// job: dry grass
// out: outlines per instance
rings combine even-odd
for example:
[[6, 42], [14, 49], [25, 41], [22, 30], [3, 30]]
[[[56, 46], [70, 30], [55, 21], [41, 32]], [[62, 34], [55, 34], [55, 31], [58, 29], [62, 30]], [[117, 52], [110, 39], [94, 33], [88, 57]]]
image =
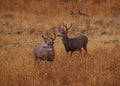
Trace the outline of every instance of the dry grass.
[[69, 14], [71, 10], [75, 11], [80, 10], [84, 13], [86, 13], [91, 16], [107, 16], [105, 17], [119, 15], [120, 13], [119, 14], [120, 7], [119, 7], [120, 5], [119, 0], [89, 0], [91, 1], [83, 0], [78, 0], [78, 2], [75, 2], [75, 0], [68, 0], [68, 2], [65, 2], [65, 0], [49, 0], [51, 1], [47, 0], [29, 0], [31, 1], [27, 0], [4, 0], [4, 2], [3, 0], [1, 4], [0, 2], [0, 10], [4, 12], [7, 11], [20, 12], [18, 11], [30, 13], [34, 13], [38, 15], [42, 14], [47, 15], [45, 14], [49, 15], [54, 14], [52, 15], [65, 14], [63, 13]]
[[66, 85], [71, 86], [97, 86], [95, 85], [102, 86], [119, 86], [120, 84], [119, 80], [120, 70], [120, 61], [119, 56], [120, 46], [118, 45], [112, 45], [108, 48], [106, 48], [101, 46], [101, 48], [95, 48], [89, 49], [89, 54], [87, 55], [77, 53], [79, 52], [74, 53], [73, 57], [70, 59], [69, 57], [67, 60], [65, 53], [62, 49], [61, 52], [62, 53], [57, 53], [57, 49], [56, 52], [56, 58], [53, 63], [51, 68], [46, 69], [45, 66], [44, 62], [42, 62], [36, 67], [34, 67], [34, 57], [32, 51], [33, 51], [33, 47], [16, 47], [2, 48], [1, 51], [2, 51], [0, 54], [0, 70], [1, 68], [0, 75], [0, 85], [5, 86], [40, 86], [38, 85], [47, 86], [62, 86]]
[[[74, 0], [70, 0], [70, 2], [63, 2], [64, 0], [34, 0], [28, 1], [30, 0], [4, 0], [0, 5], [0, 86], [119, 86], [120, 84], [120, 53], [119, 55], [120, 49], [120, 42], [104, 44], [105, 41], [114, 40], [116, 39], [120, 41], [120, 17], [115, 15], [119, 14], [119, 0], [107, 0], [104, 3], [99, 0], [90, 0], [88, 1], [84, 0], [80, 0], [76, 3]], [[89, 31], [84, 33], [89, 37], [88, 49], [88, 55], [85, 55], [85, 53], [80, 54], [79, 52], [75, 52], [71, 58], [67, 58], [64, 47], [60, 39], [61, 38], [57, 38], [55, 42], [55, 48], [56, 56], [51, 68], [46, 69], [43, 61], [36, 68], [34, 65], [34, 59], [33, 50], [35, 45], [39, 43], [42, 44], [43, 42], [41, 38], [41, 35], [54, 26], [58, 27], [63, 21], [69, 25], [72, 23], [74, 24], [72, 29], [69, 32], [69, 37], [73, 37], [77, 36], [83, 32], [81, 31]], [[77, 11], [79, 9], [93, 17], [86, 17], [77, 15], [73, 16], [69, 15], [70, 10]], [[30, 28], [35, 28], [36, 32], [32, 34], [28, 32]], [[16, 31], [23, 31], [23, 34], [17, 34]], [[104, 31], [108, 32], [102, 35], [100, 34]], [[90, 22], [86, 22], [90, 20]], [[95, 23], [97, 20], [97, 24]], [[47, 65], [49, 66], [49, 62]]]

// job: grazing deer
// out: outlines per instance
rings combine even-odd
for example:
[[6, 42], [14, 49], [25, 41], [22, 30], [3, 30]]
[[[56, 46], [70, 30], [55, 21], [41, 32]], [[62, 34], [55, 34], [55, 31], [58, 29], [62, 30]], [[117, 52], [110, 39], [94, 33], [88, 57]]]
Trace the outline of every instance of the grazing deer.
[[[87, 54], [87, 47], [88, 39], [85, 35], [81, 35], [77, 37], [71, 38], [69, 38], [67, 34], [68, 34], [68, 30], [72, 27], [72, 23], [70, 27], [66, 27], [68, 26], [63, 23], [63, 27], [62, 29], [59, 25], [59, 34], [56, 36], [61, 37], [62, 37], [62, 41], [64, 45], [65, 49], [67, 53], [67, 56], [69, 52], [71, 52], [70, 57], [72, 56], [73, 52], [79, 50], [81, 53], [81, 48], [85, 48], [84, 49], [86, 52]], [[65, 28], [65, 29], [64, 30], [64, 28]]]
[[54, 44], [54, 42], [56, 38], [56, 34], [54, 32], [54, 37], [51, 36], [51, 37], [46, 36], [42, 35], [42, 37], [44, 41], [45, 44], [41, 45], [36, 45], [34, 49], [35, 63], [36, 65], [36, 62], [39, 58], [40, 62], [41, 60], [45, 61], [46, 67], [47, 69], [47, 61], [52, 62], [55, 58]]

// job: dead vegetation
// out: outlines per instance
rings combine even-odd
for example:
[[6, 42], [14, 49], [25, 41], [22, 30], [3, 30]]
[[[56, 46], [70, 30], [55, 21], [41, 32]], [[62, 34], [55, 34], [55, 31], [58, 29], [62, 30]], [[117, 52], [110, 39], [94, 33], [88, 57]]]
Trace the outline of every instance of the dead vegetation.
[[[34, 68], [34, 60], [32, 50], [33, 52], [33, 47], [26, 47], [6, 48], [1, 48], [1, 50], [3, 50], [1, 54], [0, 52], [0, 65], [1, 69], [0, 74], [0, 84], [3, 86], [11, 86], [15, 85], [16, 86], [20, 85], [25, 86], [36, 86], [40, 85], [47, 86], [45, 85], [53, 86], [70, 85], [74, 86], [85, 85], [95, 86], [99, 84], [99, 86], [119, 86], [119, 76], [118, 76], [120, 72], [119, 67], [120, 69], [120, 62], [119, 64], [120, 59], [119, 58], [119, 54], [120, 46], [115, 45], [108, 48], [102, 48], [104, 47], [93, 49], [95, 48], [93, 48], [89, 50], [89, 54], [87, 55], [81, 54], [80, 56], [78, 53], [74, 54], [72, 58], [71, 59], [67, 59], [65, 54], [62, 49], [60, 54], [58, 53], [57, 53], [56, 58], [52, 65], [52, 67], [46, 70], [44, 62], [41, 62], [37, 68]], [[14, 54], [17, 53], [16, 55]], [[57, 48], [56, 51], [57, 52]], [[113, 53], [114, 51], [114, 55]]]
[[[58, 86], [114, 86], [119, 86], [120, 84], [119, 78], [120, 72], [120, 61], [119, 57], [120, 45], [120, 31], [119, 0], [61, 0], [5, 0], [0, 3], [0, 86]], [[67, 59], [65, 50], [61, 40], [57, 37], [55, 41], [55, 59], [52, 64], [51, 68], [47, 69], [46, 70], [44, 62], [39, 63], [39, 64], [35, 69], [34, 64], [34, 57], [33, 50], [35, 45], [43, 43], [41, 36], [43, 34], [47, 31], [53, 31], [52, 27], [55, 27], [55, 32], [58, 32], [58, 26], [64, 22], [68, 25], [73, 24], [72, 28], [69, 31], [69, 37], [75, 37], [81, 34], [85, 34], [89, 38], [88, 43], [88, 56], [84, 52], [80, 53], [76, 51], [71, 58]], [[79, 15], [82, 13], [89, 15], [90, 17]], [[74, 15], [70, 15], [72, 10]]]
[[[29, 0], [31, 1], [27, 0], [5, 0], [4, 2], [3, 0], [1, 4], [0, 2], [0, 10], [3, 12], [9, 11], [12, 12], [10, 11], [17, 12], [15, 11], [20, 12], [18, 11], [29, 13], [34, 13], [38, 15], [42, 14], [47, 15], [45, 14], [49, 15], [53, 14], [54, 15], [62, 14], [67, 13], [65, 14], [70, 14], [71, 10], [74, 11], [79, 11], [80, 9], [80, 13], [83, 13], [93, 17], [94, 16], [107, 16], [105, 17], [112, 16], [118, 16], [120, 14], [119, 9], [119, 4], [120, 6], [119, 0], [89, 0], [91, 1], [85, 0], [49, 0], [51, 1], [47, 0]], [[10, 15], [6, 15], [10, 17], [11, 17], [11, 13]], [[9, 2], [9, 6], [8, 4]]]

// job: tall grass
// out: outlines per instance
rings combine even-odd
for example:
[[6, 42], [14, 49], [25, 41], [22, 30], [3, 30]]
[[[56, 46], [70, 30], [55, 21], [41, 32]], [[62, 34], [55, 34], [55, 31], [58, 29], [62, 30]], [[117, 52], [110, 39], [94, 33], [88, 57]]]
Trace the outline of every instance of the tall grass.
[[[101, 47], [89, 49], [89, 54], [87, 55], [83, 54], [85, 53], [80, 54], [79, 52], [74, 53], [74, 54], [71, 58], [67, 58], [65, 53], [61, 48], [57, 49], [56, 50], [56, 57], [50, 68], [49, 67], [49, 63], [46, 65], [48, 65], [48, 69], [46, 69], [44, 62], [39, 63], [39, 65], [38, 66], [34, 66], [34, 62], [33, 47], [21, 47], [11, 48], [13, 47], [5, 48], [1, 48], [0, 57], [0, 85], [3, 86], [42, 86], [67, 86], [65, 85], [72, 86], [118, 86], [120, 85], [119, 78], [120, 70], [120, 65], [119, 60], [120, 62], [119, 55], [120, 47], [119, 45], [115, 45], [108, 48], [105, 48]], [[61, 53], [58, 53], [57, 50], [61, 51]]]

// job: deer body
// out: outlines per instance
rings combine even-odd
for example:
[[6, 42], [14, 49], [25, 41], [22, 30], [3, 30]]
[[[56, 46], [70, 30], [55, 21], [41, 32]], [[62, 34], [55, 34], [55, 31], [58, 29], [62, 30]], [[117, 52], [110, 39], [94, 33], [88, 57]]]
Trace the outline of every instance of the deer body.
[[[71, 57], [73, 52], [79, 50], [81, 53], [81, 48], [85, 48], [84, 49], [86, 52], [87, 54], [87, 47], [88, 39], [85, 35], [81, 35], [77, 37], [71, 38], [69, 38], [67, 34], [68, 34], [68, 29], [70, 29], [72, 25], [71, 23], [71, 26], [69, 28], [65, 25], [64, 24], [63, 22], [63, 26], [64, 26], [62, 29], [59, 25], [59, 32], [58, 36], [62, 38], [62, 41], [64, 45], [65, 49], [67, 53], [71, 52], [70, 58]], [[65, 27], [66, 29], [63, 28]]]
[[35, 60], [39, 60], [38, 59], [40, 60], [53, 61], [55, 57], [54, 47], [53, 46], [50, 48], [43, 47], [42, 45], [38, 45], [36, 46], [35, 47], [34, 52], [35, 56]]
[[45, 61], [46, 65], [47, 68], [47, 62], [46, 64], [47, 61], [52, 62], [55, 58], [55, 53], [54, 46], [54, 42], [56, 38], [56, 34], [54, 32], [54, 38], [52, 37], [49, 38], [42, 35], [43, 41], [44, 39], [44, 44], [42, 45], [36, 45], [33, 52], [34, 52], [35, 59], [35, 63], [36, 65], [36, 61], [41, 60]]
[[67, 52], [72, 51], [73, 52], [79, 50], [81, 50], [81, 48], [85, 48], [87, 46], [88, 38], [86, 36], [82, 35], [75, 38], [72, 38], [64, 37], [63, 36], [62, 41], [65, 47], [66, 51]]

